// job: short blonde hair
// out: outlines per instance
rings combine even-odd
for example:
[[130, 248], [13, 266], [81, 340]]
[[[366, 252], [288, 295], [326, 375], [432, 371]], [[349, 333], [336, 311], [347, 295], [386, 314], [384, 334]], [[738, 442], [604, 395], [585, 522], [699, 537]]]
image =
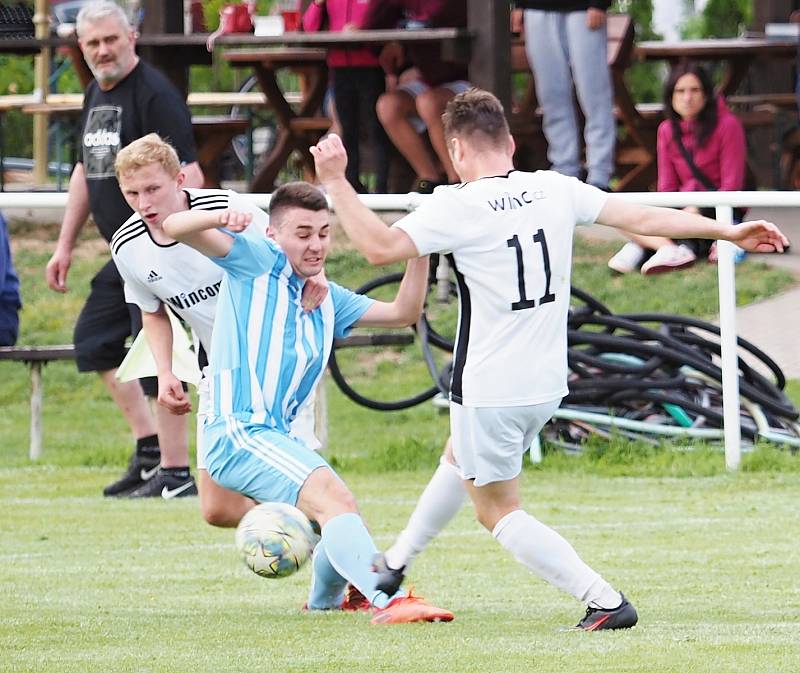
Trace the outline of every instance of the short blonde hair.
[[158, 164], [172, 177], [177, 176], [181, 169], [180, 161], [174, 148], [155, 133], [150, 133], [132, 142], [118, 152], [115, 162], [115, 172], [118, 179], [122, 176], [149, 165]]

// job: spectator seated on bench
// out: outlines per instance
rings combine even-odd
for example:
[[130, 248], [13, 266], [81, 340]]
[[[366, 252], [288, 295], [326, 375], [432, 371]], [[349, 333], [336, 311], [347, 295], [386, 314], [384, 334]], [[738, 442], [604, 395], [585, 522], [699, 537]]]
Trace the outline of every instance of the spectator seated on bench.
[[19, 287], [19, 280], [14, 267], [11, 252], [7, 225], [4, 217], [0, 213], [0, 346], [11, 346], [15, 344], [18, 336], [19, 326], [19, 319], [18, 312], [22, 305]]

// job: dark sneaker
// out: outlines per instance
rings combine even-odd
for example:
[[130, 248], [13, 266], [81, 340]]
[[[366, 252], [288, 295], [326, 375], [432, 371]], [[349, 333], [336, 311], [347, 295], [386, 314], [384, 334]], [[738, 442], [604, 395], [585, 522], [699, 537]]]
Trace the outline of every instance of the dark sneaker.
[[131, 457], [126, 473], [117, 481], [106, 487], [103, 491], [104, 496], [109, 497], [125, 495], [141, 486], [153, 478], [159, 470], [160, 458], [157, 456], [152, 458], [144, 457], [135, 454]]
[[404, 572], [405, 566], [398, 569], [394, 569], [388, 566], [384, 555], [380, 553], [374, 556], [372, 570], [379, 575], [376, 584], [376, 588], [389, 596], [393, 596], [399, 589], [405, 577]]
[[636, 610], [632, 604], [625, 598], [623, 594], [620, 594], [622, 601], [618, 607], [613, 609], [604, 609], [588, 607], [585, 615], [575, 628], [586, 631], [618, 629], [624, 629], [633, 627], [638, 622], [638, 615]]
[[177, 477], [163, 470], [158, 470], [154, 477], [138, 488], [127, 494], [127, 497], [133, 498], [160, 497], [167, 500], [179, 497], [196, 496], [198, 493], [194, 478], [190, 475], [186, 478]]

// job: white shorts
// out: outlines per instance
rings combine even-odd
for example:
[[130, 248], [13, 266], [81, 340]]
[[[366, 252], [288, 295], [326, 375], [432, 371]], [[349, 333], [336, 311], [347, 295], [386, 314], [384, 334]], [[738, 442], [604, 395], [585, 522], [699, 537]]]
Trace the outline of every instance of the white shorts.
[[467, 407], [450, 402], [450, 423], [454, 458], [462, 478], [472, 480], [476, 486], [513, 479], [521, 472], [523, 455], [544, 425], [552, 416], [560, 405], [560, 400], [535, 405], [508, 407]]
[[[312, 395], [300, 408], [297, 415], [291, 425], [290, 436], [301, 441], [309, 448], [316, 451], [322, 446], [315, 433], [315, 399], [316, 395]], [[204, 445], [203, 436], [204, 426], [210, 410], [210, 404], [208, 382], [204, 375], [198, 386], [198, 411], [196, 417], [196, 447], [197, 469], [207, 469], [203, 449]]]
[[[409, 95], [412, 99], [416, 99], [417, 96], [430, 90], [431, 86], [420, 80], [413, 80], [399, 85], [395, 91], [401, 91]], [[455, 95], [461, 93], [473, 87], [468, 81], [462, 80], [449, 82], [438, 85], [437, 88], [442, 88], [450, 90]], [[418, 134], [426, 131], [426, 124], [419, 116], [412, 116], [408, 119]]]

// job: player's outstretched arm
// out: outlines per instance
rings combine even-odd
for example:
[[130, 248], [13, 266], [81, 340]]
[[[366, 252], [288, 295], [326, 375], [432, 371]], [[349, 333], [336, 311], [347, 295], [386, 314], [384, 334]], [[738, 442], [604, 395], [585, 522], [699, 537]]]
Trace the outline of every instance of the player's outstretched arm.
[[748, 251], [757, 252], [781, 252], [789, 245], [789, 241], [776, 225], [763, 220], [726, 225], [700, 215], [677, 209], [656, 207], [630, 203], [610, 196], [597, 218], [598, 223], [618, 228], [627, 232], [648, 236], [663, 236], [675, 239], [700, 238], [731, 241]]
[[429, 258], [425, 256], [408, 260], [403, 278], [394, 301], [390, 302], [375, 301], [355, 325], [394, 327], [406, 326], [416, 323], [422, 312], [427, 289]]
[[158, 383], [158, 402], [174, 414], [185, 414], [191, 411], [191, 401], [184, 390], [181, 381], [177, 379], [172, 370], [173, 333], [171, 324], [163, 303], [157, 312], [150, 312], [142, 311], [142, 325], [152, 354], [156, 364]]
[[389, 227], [360, 201], [355, 191], [346, 179], [345, 170], [347, 163], [347, 155], [340, 138], [335, 134], [331, 134], [309, 149], [314, 157], [317, 176], [329, 196], [343, 228], [348, 237], [371, 264], [382, 265], [417, 257], [419, 253], [410, 238], [401, 230]]
[[225, 228], [235, 232], [240, 232], [247, 228], [252, 220], [252, 214], [229, 210], [217, 211], [187, 210], [172, 214], [166, 218], [163, 224], [164, 231], [167, 235], [196, 249], [200, 252], [210, 257], [223, 257], [229, 253], [233, 245], [233, 238], [218, 229]]

